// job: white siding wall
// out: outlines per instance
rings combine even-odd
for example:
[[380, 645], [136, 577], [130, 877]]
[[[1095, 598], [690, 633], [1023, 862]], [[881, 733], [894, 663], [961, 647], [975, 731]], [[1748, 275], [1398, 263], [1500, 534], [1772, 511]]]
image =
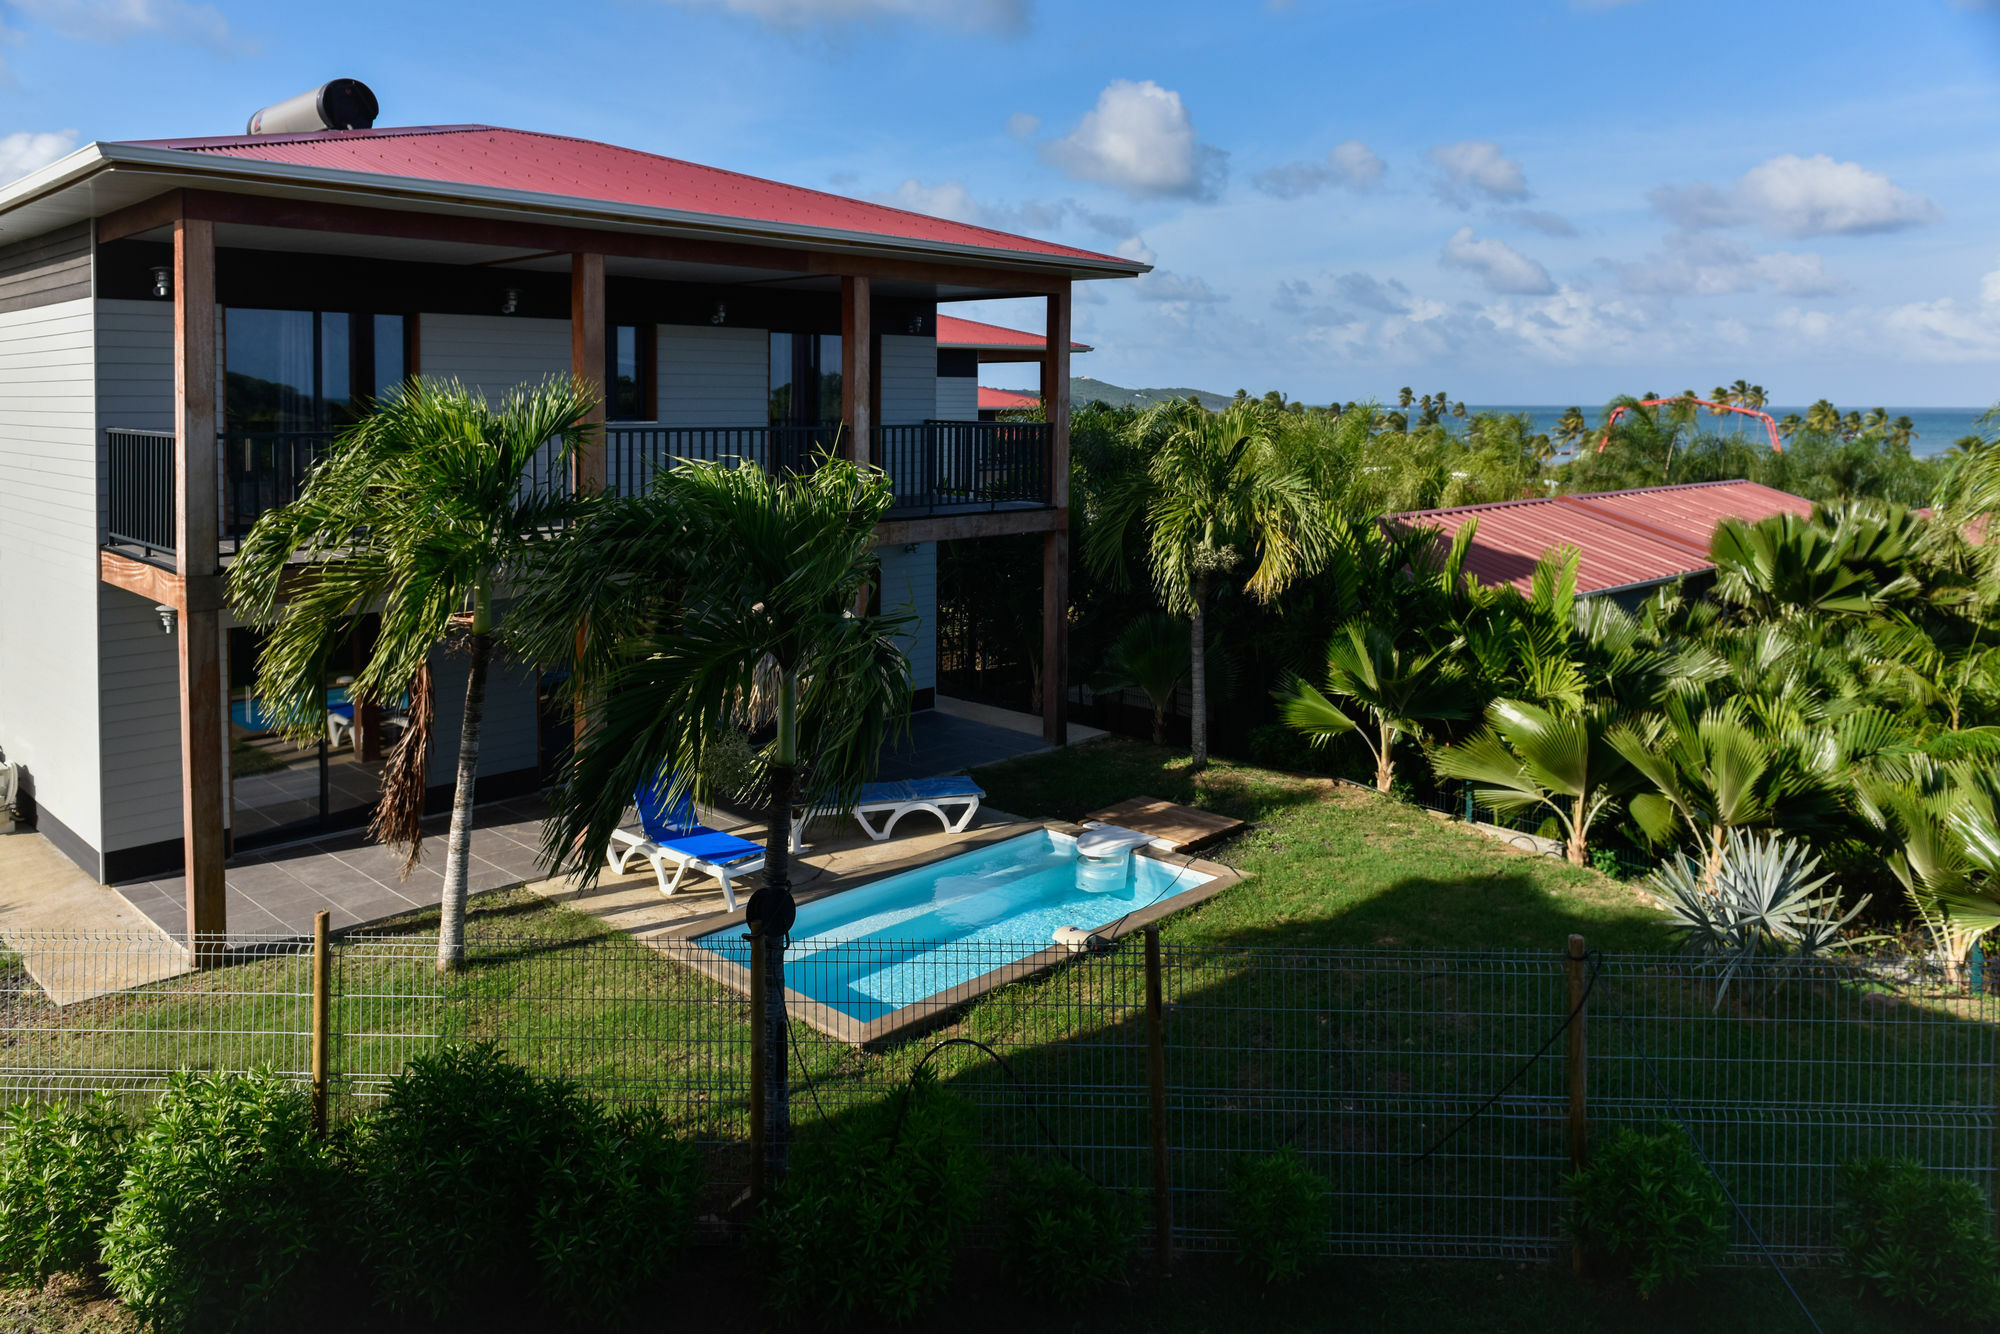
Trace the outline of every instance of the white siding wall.
[[932, 416], [937, 408], [936, 346], [934, 338], [902, 335], [884, 335], [881, 340], [880, 365], [876, 368], [881, 384], [881, 425], [918, 424]]
[[769, 334], [761, 329], [664, 325], [657, 330], [657, 393], [659, 421], [670, 426], [758, 426], [768, 421], [769, 383]]
[[918, 544], [915, 553], [906, 553], [900, 544], [881, 547], [878, 552], [881, 572], [881, 603], [885, 612], [912, 611], [919, 618], [904, 649], [910, 660], [913, 689], [935, 689], [937, 660], [936, 625], [937, 545], [932, 542]]
[[74, 835], [95, 847], [100, 839], [97, 670], [98, 522], [96, 398], [91, 300], [83, 299], [0, 314], [0, 744], [8, 761], [27, 765], [39, 804]]
[[552, 375], [566, 375], [572, 370], [569, 321], [515, 317], [424, 314], [419, 317], [419, 368], [426, 379], [455, 379], [480, 392], [495, 403], [514, 388], [539, 382]]
[[977, 377], [939, 376], [936, 382], [936, 417], [941, 420], [958, 421], [974, 421], [978, 419], [978, 384]]

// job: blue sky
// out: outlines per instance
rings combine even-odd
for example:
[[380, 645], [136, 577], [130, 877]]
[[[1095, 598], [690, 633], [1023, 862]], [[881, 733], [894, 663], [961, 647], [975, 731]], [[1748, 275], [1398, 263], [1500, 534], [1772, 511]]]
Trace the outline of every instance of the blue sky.
[[[1403, 383], [1478, 403], [1597, 403], [1619, 391], [1699, 389], [1745, 376], [1788, 405], [1827, 395], [1844, 406], [1978, 405], [2000, 396], [2000, 0], [1545, 0], [1052, 3], [1038, 0], [575, 0], [564, 3], [349, 3], [339, 7], [148, 0], [0, 0], [0, 178], [89, 140], [235, 132], [254, 108], [338, 74], [367, 80], [383, 99], [385, 125], [477, 121], [583, 135], [1150, 259], [1154, 275], [1079, 291], [1077, 335], [1099, 346], [1077, 369], [1117, 383], [1282, 390], [1311, 401], [1392, 396]], [[1000, 304], [985, 315], [1025, 325], [1030, 312]]]

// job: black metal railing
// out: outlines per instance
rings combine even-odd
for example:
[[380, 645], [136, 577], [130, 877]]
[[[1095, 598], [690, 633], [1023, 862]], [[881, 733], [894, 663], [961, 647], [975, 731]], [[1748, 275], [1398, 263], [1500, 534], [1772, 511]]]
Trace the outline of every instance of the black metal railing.
[[112, 429], [107, 431], [107, 461], [108, 539], [111, 545], [137, 548], [146, 556], [173, 554], [176, 548], [175, 481], [175, 435], [170, 431]]
[[917, 425], [882, 426], [875, 429], [872, 461], [892, 478], [898, 512], [945, 513], [1039, 506], [1050, 504], [1050, 432], [1046, 422], [970, 422], [933, 420]]
[[656, 473], [681, 461], [753, 463], [768, 470], [802, 471], [823, 455], [842, 453], [841, 427], [837, 424], [809, 426], [679, 427], [648, 423], [613, 423], [606, 425], [606, 486], [615, 495], [635, 495], [644, 491]]
[[263, 513], [296, 500], [310, 472], [339, 432], [323, 431], [228, 433], [219, 436], [221, 496], [218, 532], [226, 545], [240, 542]]

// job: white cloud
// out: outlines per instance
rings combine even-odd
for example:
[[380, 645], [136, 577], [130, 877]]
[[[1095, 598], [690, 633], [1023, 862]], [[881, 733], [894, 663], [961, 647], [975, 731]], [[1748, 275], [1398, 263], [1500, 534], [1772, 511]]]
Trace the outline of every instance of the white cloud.
[[1179, 94], [1151, 81], [1118, 80], [1106, 86], [1094, 107], [1069, 134], [1041, 146], [1046, 161], [1073, 178], [1111, 186], [1138, 197], [1183, 197], [1209, 199], [1218, 195], [1226, 172], [1226, 153], [1199, 140], [1190, 115]]
[[211, 5], [180, 0], [6, 0], [2, 6], [65, 37], [104, 42], [116, 42], [139, 36], [159, 36], [227, 50], [237, 46], [225, 17]]
[[1550, 211], [1521, 208], [1496, 213], [1496, 217], [1531, 229], [1552, 237], [1573, 237], [1579, 234], [1576, 227], [1565, 217]]
[[1635, 262], [1601, 261], [1616, 277], [1623, 290], [1638, 294], [1716, 296], [1774, 288], [1783, 294], [1800, 297], [1828, 296], [1845, 289], [1845, 284], [1825, 271], [1820, 255], [1800, 254], [1782, 251], [1757, 255], [1726, 239], [1709, 234], [1679, 231], [1667, 235], [1663, 250]]
[[1934, 221], [1941, 213], [1929, 198], [1894, 185], [1887, 177], [1853, 162], [1841, 162], [1821, 153], [1807, 158], [1785, 153], [1758, 165], [1726, 188], [1702, 182], [1683, 187], [1661, 186], [1648, 196], [1655, 211], [1683, 229], [1751, 225], [1773, 234], [1795, 237], [1863, 234], [1893, 231]]
[[718, 9], [755, 20], [771, 28], [798, 29], [815, 25], [906, 20], [963, 31], [1016, 33], [1026, 31], [1031, 15], [1031, 0], [668, 0], [683, 7]]
[[1033, 137], [1039, 130], [1042, 123], [1040, 117], [1026, 112], [1016, 112], [1008, 118], [1007, 129], [1010, 136], [1016, 139], [1025, 140]]
[[1494, 238], [1476, 238], [1471, 227], [1465, 225], [1447, 240], [1440, 257], [1441, 264], [1477, 273], [1491, 291], [1509, 294], [1547, 294], [1557, 289], [1546, 269], [1538, 262]]
[[1139, 298], [1150, 301], [1195, 304], [1210, 304], [1225, 301], [1227, 297], [1216, 292], [1202, 279], [1165, 270], [1156, 270], [1135, 280], [1132, 290]]
[[15, 132], [0, 137], [0, 183], [12, 181], [64, 156], [76, 145], [78, 135], [73, 129], [57, 132]]
[[1350, 139], [1336, 146], [1324, 159], [1283, 164], [1258, 173], [1254, 180], [1256, 187], [1266, 193], [1285, 199], [1298, 198], [1332, 185], [1359, 191], [1371, 189], [1379, 183], [1386, 171], [1385, 162], [1362, 142]]
[[[990, 205], [976, 198], [961, 181], [955, 179], [929, 184], [908, 177], [892, 191], [859, 196], [890, 206], [999, 230], [1048, 232], [1074, 223], [1103, 236], [1136, 240], [1137, 222], [1127, 216], [1091, 209], [1070, 198], [1053, 201], [1027, 200], [1018, 205]], [[855, 179], [844, 175], [833, 182], [840, 188], [852, 187]]]
[[1441, 198], [1459, 207], [1467, 207], [1475, 196], [1501, 202], [1514, 202], [1527, 198], [1529, 193], [1520, 163], [1506, 157], [1497, 144], [1482, 140], [1465, 140], [1429, 149], [1427, 157], [1443, 173], [1436, 185]]

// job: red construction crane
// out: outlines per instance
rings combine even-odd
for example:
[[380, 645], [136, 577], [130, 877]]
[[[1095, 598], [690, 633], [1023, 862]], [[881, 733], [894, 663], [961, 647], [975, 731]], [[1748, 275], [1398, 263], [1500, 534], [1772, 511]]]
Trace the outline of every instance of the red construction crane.
[[[1782, 452], [1782, 444], [1776, 423], [1769, 413], [1733, 404], [1683, 396], [1668, 398], [1652, 398], [1640, 401], [1636, 406], [1650, 407], [1668, 405], [1700, 404], [1718, 412], [1730, 412], [1755, 418], [1764, 423], [1774, 452]], [[1601, 453], [1609, 441], [1611, 428], [1634, 404], [1622, 404], [1613, 409], [1605, 423], [1604, 432], [1596, 451]]]

